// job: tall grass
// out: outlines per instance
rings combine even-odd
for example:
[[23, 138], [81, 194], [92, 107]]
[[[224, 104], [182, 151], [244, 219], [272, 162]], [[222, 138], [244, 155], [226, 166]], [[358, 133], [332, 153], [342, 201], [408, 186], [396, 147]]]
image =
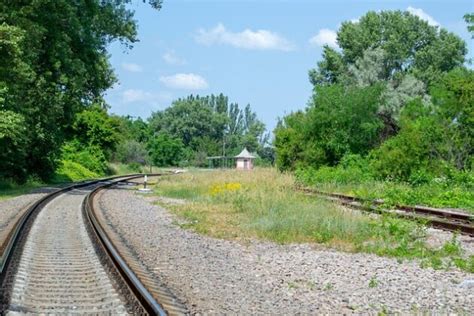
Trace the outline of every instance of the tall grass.
[[396, 204], [423, 205], [438, 207], [460, 208], [474, 213], [474, 173], [470, 172], [455, 172], [449, 177], [444, 177], [434, 178], [420, 173], [417, 178], [412, 179], [412, 182], [405, 182], [386, 180], [384, 181], [374, 178], [367, 169], [359, 166], [338, 166], [336, 167], [323, 167], [317, 170], [309, 168], [299, 170], [295, 173], [298, 179], [302, 184], [315, 187], [323, 191], [345, 193], [368, 199], [384, 199], [388, 205]]
[[44, 185], [40, 180], [34, 179], [29, 179], [26, 183], [22, 184], [18, 184], [11, 180], [2, 179], [4, 180], [0, 180], [0, 200], [10, 198], [27, 193], [34, 189]]
[[452, 245], [457, 249], [456, 254], [446, 252], [442, 249], [430, 249], [425, 242], [426, 228], [421, 224], [387, 216], [371, 216], [347, 209], [322, 199], [308, 196], [294, 190], [295, 181], [292, 175], [279, 173], [273, 169], [267, 168], [246, 172], [231, 170], [208, 172], [195, 172], [162, 178], [157, 184], [155, 190], [158, 195], [188, 200], [185, 204], [168, 205], [175, 213], [188, 220], [183, 226], [214, 237], [245, 240], [251, 238], [260, 238], [280, 243], [306, 242], [323, 244], [348, 251], [361, 251], [402, 258], [420, 258], [434, 266], [441, 262], [443, 266], [458, 260], [460, 265], [465, 264], [467, 270], [474, 269], [474, 259], [471, 258], [472, 264], [468, 264], [456, 242]]

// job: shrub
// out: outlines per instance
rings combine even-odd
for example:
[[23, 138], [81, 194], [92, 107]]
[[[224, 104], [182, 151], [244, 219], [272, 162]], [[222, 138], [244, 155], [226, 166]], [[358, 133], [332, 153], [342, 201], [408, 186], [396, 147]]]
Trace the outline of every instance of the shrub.
[[99, 176], [98, 174], [88, 169], [82, 165], [76, 162], [67, 160], [62, 160], [59, 167], [56, 172], [54, 180], [56, 182], [65, 182], [78, 181], [88, 179], [98, 178]]
[[66, 143], [62, 148], [61, 160], [66, 161], [74, 162], [81, 165], [87, 169], [95, 173], [95, 174], [102, 175], [106, 174], [108, 168], [106, 158], [102, 150], [98, 146], [92, 145], [84, 147], [80, 143], [76, 141]]
[[296, 176], [299, 182], [307, 184], [328, 183], [339, 184], [362, 183], [373, 180], [373, 173], [366, 159], [362, 158], [360, 155], [348, 154], [343, 157], [340, 164], [335, 167], [324, 166], [318, 169], [312, 168], [301, 168], [296, 171]]

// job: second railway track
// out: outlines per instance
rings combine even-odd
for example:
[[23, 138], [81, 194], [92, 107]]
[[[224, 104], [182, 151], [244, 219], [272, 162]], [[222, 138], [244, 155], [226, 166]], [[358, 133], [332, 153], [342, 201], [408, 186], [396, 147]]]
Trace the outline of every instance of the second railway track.
[[424, 222], [434, 227], [449, 231], [462, 233], [467, 235], [474, 236], [474, 216], [463, 212], [422, 206], [418, 206], [396, 205], [392, 208], [388, 209], [384, 207], [384, 202], [381, 200], [367, 200], [353, 196], [346, 195], [338, 193], [331, 193], [309, 188], [298, 188], [299, 190], [311, 195], [316, 195], [352, 208], [378, 213], [384, 213], [417, 221]]
[[[129, 267], [119, 267], [120, 255], [114, 252], [113, 245], [107, 245], [107, 236], [101, 236], [97, 225], [87, 212], [91, 192], [98, 188], [108, 185], [110, 181], [78, 185], [52, 194], [33, 207], [23, 223], [19, 227], [9, 253], [2, 255], [3, 259], [0, 283], [0, 314], [18, 313], [49, 314], [65, 313], [70, 314], [125, 314], [129, 313], [140, 314], [166, 314], [152, 297], [147, 297], [147, 290], [143, 288], [139, 280], [133, 279], [133, 272], [123, 273]], [[136, 175], [120, 178], [124, 180], [140, 177]]]

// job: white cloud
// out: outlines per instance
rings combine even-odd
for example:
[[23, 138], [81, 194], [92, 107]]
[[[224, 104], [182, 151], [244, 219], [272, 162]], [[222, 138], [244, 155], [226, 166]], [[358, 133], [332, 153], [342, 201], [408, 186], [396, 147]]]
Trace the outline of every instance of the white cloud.
[[128, 89], [122, 92], [122, 99], [124, 103], [129, 103], [138, 102], [149, 101], [153, 98], [153, 94], [149, 92], [138, 89]]
[[163, 60], [167, 63], [173, 65], [182, 65], [186, 64], [186, 60], [176, 55], [174, 51], [169, 51], [162, 55]]
[[321, 46], [327, 45], [334, 48], [338, 48], [339, 47], [337, 43], [337, 34], [335, 31], [328, 29], [320, 29], [318, 33], [309, 40], [310, 44]]
[[440, 26], [440, 25], [436, 20], [421, 9], [417, 8], [414, 8], [410, 6], [407, 9], [408, 12], [414, 15], [419, 17], [421, 19], [426, 21], [429, 25], [434, 26]]
[[147, 103], [168, 102], [172, 100], [172, 95], [168, 92], [162, 92], [154, 93], [146, 91], [139, 89], [128, 89], [121, 92], [121, 99], [122, 103], [136, 103], [138, 102]]
[[133, 63], [122, 63], [121, 65], [124, 70], [131, 72], [142, 72], [143, 70], [141, 66], [137, 64]]
[[223, 24], [219, 23], [216, 27], [208, 30], [204, 29], [199, 29], [195, 37], [195, 39], [198, 43], [206, 45], [216, 44], [227, 44], [238, 48], [260, 50], [273, 50], [290, 51], [295, 49], [295, 47], [291, 42], [277, 34], [267, 30], [258, 30], [254, 31], [247, 29], [241, 32], [232, 32], [226, 29]]
[[166, 86], [170, 88], [180, 89], [195, 90], [207, 89], [208, 85], [207, 81], [199, 75], [191, 73], [186, 74], [184, 73], [179, 73], [174, 75], [168, 76], [161, 76], [159, 80]]

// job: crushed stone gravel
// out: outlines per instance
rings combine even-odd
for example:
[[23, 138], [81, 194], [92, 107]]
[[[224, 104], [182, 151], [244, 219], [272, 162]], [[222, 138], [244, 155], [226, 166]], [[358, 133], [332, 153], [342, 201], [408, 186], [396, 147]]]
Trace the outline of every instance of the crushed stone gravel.
[[247, 244], [204, 236], [179, 227], [180, 220], [163, 208], [151, 203], [154, 198], [138, 195], [133, 190], [111, 189], [102, 194], [99, 202], [105, 217], [122, 236], [137, 255], [176, 296], [185, 303], [192, 314], [270, 314], [359, 313], [392, 312], [407, 313], [471, 313], [474, 309], [474, 292], [471, 286], [474, 275], [454, 269], [448, 271], [423, 268], [415, 261], [401, 263], [394, 259], [359, 253], [346, 253], [305, 244], [278, 245], [274, 243], [255, 240]]
[[0, 245], [4, 242], [15, 222], [21, 217], [23, 213], [28, 207], [51, 191], [58, 188], [46, 187], [38, 189], [34, 190], [31, 193], [25, 194], [12, 198], [5, 199], [0, 201]]

